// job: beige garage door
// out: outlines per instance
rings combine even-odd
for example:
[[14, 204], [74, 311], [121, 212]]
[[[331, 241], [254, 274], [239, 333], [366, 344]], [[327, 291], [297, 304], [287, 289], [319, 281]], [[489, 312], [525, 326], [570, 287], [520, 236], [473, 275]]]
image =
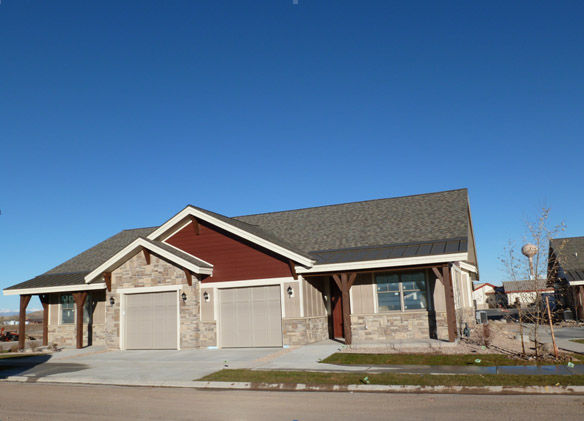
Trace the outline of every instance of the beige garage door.
[[280, 298], [280, 286], [263, 286], [256, 287], [225, 289], [220, 290], [220, 313], [221, 347], [282, 347], [281, 309]]
[[125, 349], [177, 349], [177, 295], [176, 291], [138, 294], [128, 294], [125, 298]]

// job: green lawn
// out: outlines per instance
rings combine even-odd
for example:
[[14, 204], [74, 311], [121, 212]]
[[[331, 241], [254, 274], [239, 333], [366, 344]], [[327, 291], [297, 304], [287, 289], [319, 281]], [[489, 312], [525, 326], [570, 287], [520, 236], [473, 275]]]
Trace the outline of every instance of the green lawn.
[[[462, 354], [458, 355], [428, 354], [371, 354], [349, 353], [335, 353], [320, 362], [324, 363], [346, 365], [449, 365], [454, 366], [469, 365], [492, 366], [527, 365], [535, 365], [534, 361], [529, 361], [510, 357], [506, 355], [498, 354]], [[549, 361], [540, 361], [539, 364], [556, 364], [553, 360]], [[476, 362], [477, 358], [481, 362]]]
[[582, 344], [584, 344], [584, 339], [573, 339], [570, 341]]
[[365, 378], [366, 376], [370, 384], [387, 385], [456, 386], [523, 386], [584, 385], [584, 375], [563, 376], [559, 375], [429, 375], [400, 374], [386, 373], [378, 374], [356, 373], [332, 373], [293, 371], [268, 371], [236, 369], [227, 369], [213, 373], [198, 380], [205, 381], [245, 382], [260, 383], [273, 383], [319, 385], [345, 385], [366, 383]]

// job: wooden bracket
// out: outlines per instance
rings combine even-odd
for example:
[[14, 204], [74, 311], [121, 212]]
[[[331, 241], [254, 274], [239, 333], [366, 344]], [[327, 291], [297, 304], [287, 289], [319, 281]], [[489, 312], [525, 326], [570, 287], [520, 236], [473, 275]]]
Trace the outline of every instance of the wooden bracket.
[[340, 277], [338, 274], [333, 274], [332, 276], [335, 283], [339, 289], [341, 292], [342, 290], [342, 285]]
[[142, 248], [142, 249], [145, 259], [147, 265], [150, 265], [151, 259], [151, 255], [149, 250], [145, 248]]
[[110, 292], [111, 292], [112, 276], [111, 272], [104, 272], [103, 274], [105, 285], [106, 283], [107, 291]]
[[195, 235], [199, 235], [200, 234], [200, 230], [198, 221], [197, 220], [194, 216], [190, 215], [190, 219], [193, 226], [194, 231]]
[[293, 261], [292, 260], [288, 260], [288, 263], [291, 273], [293, 277], [293, 279], [297, 280], [298, 279], [298, 275], [295, 269], [295, 266]]
[[191, 272], [187, 269], [184, 269], [184, 270], [188, 285], [191, 286], [192, 286], [192, 276]]
[[438, 279], [439, 279], [441, 283], [444, 283], [442, 275], [437, 267], [432, 267], [432, 269], [434, 273], [437, 278]]

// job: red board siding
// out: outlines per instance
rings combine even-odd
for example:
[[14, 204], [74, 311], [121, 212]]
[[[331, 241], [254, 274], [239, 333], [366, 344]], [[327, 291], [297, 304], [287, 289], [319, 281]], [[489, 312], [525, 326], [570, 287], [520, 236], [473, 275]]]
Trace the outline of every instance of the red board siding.
[[192, 223], [187, 224], [186, 226], [169, 238], [166, 242], [212, 264], [213, 264], [213, 276], [205, 278], [202, 282], [218, 282], [291, 276], [290, 269], [286, 260], [269, 251], [203, 221], [199, 221], [199, 235], [196, 235]]

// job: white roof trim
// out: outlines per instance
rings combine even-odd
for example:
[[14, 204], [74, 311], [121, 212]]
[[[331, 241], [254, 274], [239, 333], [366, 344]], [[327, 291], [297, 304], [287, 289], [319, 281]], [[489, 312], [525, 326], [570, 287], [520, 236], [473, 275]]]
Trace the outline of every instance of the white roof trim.
[[94, 284], [85, 284], [71, 285], [59, 286], [47, 287], [33, 288], [23, 289], [3, 290], [4, 295], [29, 295], [50, 293], [63, 292], [79, 291], [96, 290], [105, 289], [106, 287], [105, 283], [96, 283]]
[[472, 272], [476, 274], [478, 274], [478, 270], [476, 266], [473, 265], [466, 262], [460, 261], [459, 264], [461, 268], [467, 271]]
[[303, 265], [309, 267], [313, 266], [315, 261], [269, 241], [248, 232], [189, 206], [188, 206], [149, 235], [146, 237], [150, 240], [155, 240], [184, 219], [190, 215], [210, 223], [222, 229], [254, 243]]
[[569, 281], [569, 285], [571, 286], [575, 286], [584, 285], [584, 280], [578, 280], [576, 281]]
[[[85, 276], [85, 282], [87, 283], [113, 268], [119, 261], [138, 248], [145, 248], [197, 274], [212, 275], [212, 268], [206, 268], [200, 267], [173, 254], [141, 238], [138, 238], [115, 255], [90, 273]], [[210, 263], [204, 262], [206, 263], [212, 266]]]
[[415, 265], [425, 264], [442, 263], [464, 260], [468, 257], [466, 252], [464, 253], [447, 254], [427, 256], [421, 256], [405, 258], [400, 258], [377, 260], [340, 263], [315, 265], [309, 269], [300, 267], [296, 267], [297, 273], [302, 274], [325, 272], [343, 271], [354, 270], [369, 269], [385, 267], [393, 267]]

